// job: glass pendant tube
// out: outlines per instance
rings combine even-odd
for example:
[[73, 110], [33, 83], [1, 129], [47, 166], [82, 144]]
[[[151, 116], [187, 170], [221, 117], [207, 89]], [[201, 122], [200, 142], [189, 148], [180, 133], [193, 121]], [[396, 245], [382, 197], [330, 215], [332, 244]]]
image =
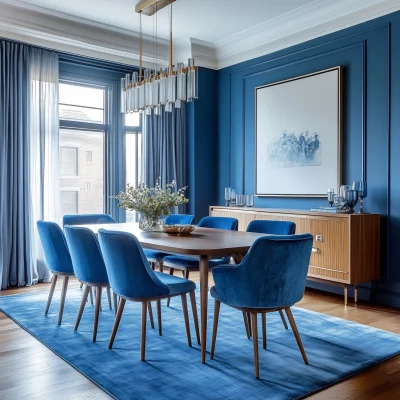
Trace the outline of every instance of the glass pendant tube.
[[125, 78], [121, 78], [121, 100], [120, 98], [121, 105], [120, 103], [121, 109], [121, 113], [126, 113], [126, 96], [127, 92], [126, 91]]
[[145, 107], [150, 107], [151, 105], [151, 86], [150, 82], [151, 70], [147, 69], [144, 72], [144, 77], [145, 95]]
[[153, 77], [151, 84], [151, 99], [152, 105], [153, 107], [157, 107], [159, 104], [159, 85], [160, 83], [158, 78], [156, 74]]
[[131, 109], [131, 104], [130, 100], [129, 91], [131, 83], [131, 78], [130, 74], [126, 74], [125, 77], [125, 84], [127, 89], [126, 94], [126, 110], [128, 113]]
[[191, 58], [188, 60], [188, 64], [187, 85], [187, 97], [188, 101], [199, 98], [198, 97], [198, 69], [194, 64], [194, 60], [195, 59]]
[[177, 100], [186, 101], [187, 95], [186, 96], [187, 88], [187, 78], [183, 63], [178, 63], [177, 66]]
[[167, 103], [165, 106], [165, 112], [172, 112], [173, 110], [173, 103]]
[[139, 108], [138, 109], [139, 99], [139, 94], [137, 86], [138, 84], [138, 73], [136, 72], [135, 71], [132, 75], [132, 85], [131, 94], [132, 110], [133, 112], [137, 112]]
[[159, 104], [162, 105], [163, 105], [167, 104], [167, 75], [165, 71], [161, 70], [159, 82]]

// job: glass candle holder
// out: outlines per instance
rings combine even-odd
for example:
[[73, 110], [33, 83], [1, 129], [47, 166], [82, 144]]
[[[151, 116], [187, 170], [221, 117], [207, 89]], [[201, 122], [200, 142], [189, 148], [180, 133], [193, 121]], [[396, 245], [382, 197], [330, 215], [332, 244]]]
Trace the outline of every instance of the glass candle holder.
[[245, 206], [248, 207], [253, 207], [254, 205], [254, 195], [246, 195], [245, 198]]
[[237, 195], [236, 196], [236, 206], [241, 207], [245, 205], [245, 196], [243, 194], [239, 194]]
[[327, 194], [327, 198], [330, 205], [330, 207], [332, 207], [334, 202], [333, 195], [334, 197], [334, 190], [335, 189], [332, 188], [328, 189]]
[[231, 202], [231, 193], [232, 189], [230, 187], [226, 187], [224, 191], [224, 198], [226, 202], [225, 206], [230, 206]]

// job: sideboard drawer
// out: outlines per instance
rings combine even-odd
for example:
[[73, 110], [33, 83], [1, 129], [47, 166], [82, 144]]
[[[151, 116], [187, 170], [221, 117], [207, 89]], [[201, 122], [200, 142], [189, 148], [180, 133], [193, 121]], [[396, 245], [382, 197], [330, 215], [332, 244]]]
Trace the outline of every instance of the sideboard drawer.
[[311, 220], [310, 231], [314, 238], [313, 243], [313, 251], [310, 262], [309, 274], [315, 277], [328, 277], [334, 280], [343, 281], [350, 281], [350, 271], [349, 224], [347, 219], [341, 219], [335, 218], [327, 219], [322, 218]]

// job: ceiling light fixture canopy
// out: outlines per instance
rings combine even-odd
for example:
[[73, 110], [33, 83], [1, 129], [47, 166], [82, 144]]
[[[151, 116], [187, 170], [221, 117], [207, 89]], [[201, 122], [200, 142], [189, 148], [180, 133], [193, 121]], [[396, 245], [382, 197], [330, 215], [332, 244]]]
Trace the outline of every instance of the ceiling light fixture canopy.
[[[172, 112], [175, 107], [180, 109], [182, 102], [190, 102], [198, 97], [198, 67], [194, 65], [194, 58], [189, 58], [187, 68], [183, 63], [179, 62], [173, 65], [172, 58], [172, 3], [177, 0], [144, 0], [136, 5], [135, 11], [140, 14], [140, 59], [139, 72], [133, 72], [133, 74], [126, 74], [125, 78], [121, 79], [121, 113], [144, 112], [149, 116], [153, 110], [156, 115], [160, 115], [162, 108], [167, 112]], [[142, 24], [141, 20], [142, 14], [149, 16], [154, 15], [162, 8], [170, 5], [169, 22], [169, 39], [170, 43], [169, 54], [169, 66], [166, 68], [162, 68], [146, 69], [143, 72], [142, 63]]]

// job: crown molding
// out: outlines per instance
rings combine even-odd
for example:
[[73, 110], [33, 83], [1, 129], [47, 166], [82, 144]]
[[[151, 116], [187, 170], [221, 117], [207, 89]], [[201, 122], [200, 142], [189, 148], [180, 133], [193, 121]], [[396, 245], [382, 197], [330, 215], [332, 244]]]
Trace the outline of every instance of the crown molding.
[[[43, 12], [40, 7], [22, 7], [20, 2], [12, 0], [0, 0], [0, 35], [3, 37], [58, 50], [119, 62], [130, 65], [138, 65], [139, 58], [139, 34], [135, 32], [111, 27], [93, 22], [74, 17], [68, 18], [58, 13], [48, 12]], [[154, 55], [154, 42], [151, 36], [143, 35], [143, 62], [145, 67], [151, 67], [156, 63], [161, 66], [168, 66], [168, 51], [169, 41], [158, 38], [157, 61]]]
[[[400, 9], [400, 0], [315, 0], [311, 3], [214, 43], [206, 42], [190, 37], [174, 45], [174, 55], [181, 60], [194, 56], [197, 65], [213, 69], [219, 69], [271, 53], [396, 11]], [[107, 25], [28, 4], [18, 0], [0, 0], [0, 36], [53, 49], [137, 66], [139, 58], [139, 33]], [[143, 59], [145, 67], [153, 67], [155, 63], [161, 66], [168, 66], [168, 40], [158, 39], [157, 61], [154, 55], [154, 42], [152, 37], [143, 35]]]
[[396, 11], [400, 10], [400, 0], [315, 0], [315, 1], [285, 14], [215, 43], [217, 67], [219, 69], [268, 54], [333, 32], [341, 30]]

